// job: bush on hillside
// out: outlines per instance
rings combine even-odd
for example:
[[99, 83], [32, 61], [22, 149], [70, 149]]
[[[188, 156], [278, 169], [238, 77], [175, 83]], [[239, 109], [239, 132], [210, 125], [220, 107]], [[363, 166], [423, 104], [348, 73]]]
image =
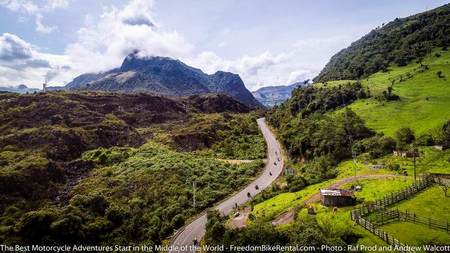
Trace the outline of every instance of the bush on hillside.
[[353, 151], [357, 154], [368, 153], [371, 159], [375, 159], [391, 153], [396, 148], [396, 142], [393, 138], [379, 134], [375, 135], [375, 136], [358, 141], [352, 146]]
[[430, 134], [423, 134], [417, 138], [415, 142], [416, 145], [421, 146], [431, 146], [435, 144], [435, 141], [432, 135]]
[[414, 133], [409, 127], [405, 127], [400, 129], [395, 133], [396, 139], [396, 148], [399, 150], [404, 150], [408, 149], [408, 145], [412, 143], [415, 139]]
[[439, 135], [436, 142], [441, 145], [445, 148], [450, 148], [450, 120], [448, 120], [442, 127]]

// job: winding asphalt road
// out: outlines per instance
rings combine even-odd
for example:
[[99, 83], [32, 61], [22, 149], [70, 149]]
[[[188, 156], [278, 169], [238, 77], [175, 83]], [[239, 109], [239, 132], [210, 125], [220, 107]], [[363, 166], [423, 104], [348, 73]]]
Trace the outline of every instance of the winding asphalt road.
[[[249, 200], [248, 193], [254, 196], [266, 188], [281, 174], [283, 166], [283, 161], [280, 155], [281, 153], [280, 145], [273, 134], [268, 127], [264, 118], [256, 120], [268, 146], [267, 162], [261, 175], [251, 183], [244, 189], [218, 204], [215, 208], [224, 215], [228, 215], [232, 211], [236, 204], [241, 205]], [[205, 235], [205, 228], [207, 220], [206, 213], [203, 214], [183, 228], [181, 232], [177, 233], [175, 237], [172, 241], [170, 253], [187, 252], [195, 252], [193, 244], [194, 239], [200, 240]], [[254, 187], [258, 185], [258, 190]]]

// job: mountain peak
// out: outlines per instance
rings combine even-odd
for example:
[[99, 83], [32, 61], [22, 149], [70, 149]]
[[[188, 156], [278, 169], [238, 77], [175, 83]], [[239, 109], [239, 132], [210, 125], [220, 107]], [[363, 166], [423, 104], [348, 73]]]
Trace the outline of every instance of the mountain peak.
[[134, 51], [134, 52], [126, 56], [122, 63], [120, 70], [122, 71], [137, 70], [157, 65], [166, 64], [181, 64], [181, 62], [177, 60], [173, 59], [169, 57], [153, 56], [144, 56], [140, 55], [139, 51]]
[[76, 78], [65, 87], [72, 89], [95, 90], [129, 92], [149, 92], [173, 96], [185, 96], [198, 95], [212, 93], [221, 93], [226, 94], [243, 103], [251, 107], [260, 107], [261, 105], [246, 88], [240, 76], [231, 72], [218, 71], [212, 75], [208, 75], [199, 69], [189, 66], [178, 60], [173, 58], [157, 56], [143, 56], [137, 50], [125, 57], [120, 68], [97, 74], [85, 74]]

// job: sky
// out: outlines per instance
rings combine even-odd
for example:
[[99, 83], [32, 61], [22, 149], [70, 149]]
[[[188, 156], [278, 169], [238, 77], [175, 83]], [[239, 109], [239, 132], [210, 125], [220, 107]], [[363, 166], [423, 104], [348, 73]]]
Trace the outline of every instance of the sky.
[[404, 17], [446, 4], [449, 0], [382, 0], [372, 1], [350, 0], [278, 0], [120, 0], [0, 0], [0, 86], [12, 86], [24, 84], [30, 87], [41, 87], [46, 78], [51, 86], [60, 86], [66, 84], [79, 74], [105, 71], [119, 66], [126, 55], [138, 49], [142, 56], [165, 56], [178, 59], [209, 74], [219, 70], [234, 72], [240, 75], [249, 90], [271, 85], [284, 85], [312, 78], [317, 75], [333, 55], [376, 27], [400, 17]]

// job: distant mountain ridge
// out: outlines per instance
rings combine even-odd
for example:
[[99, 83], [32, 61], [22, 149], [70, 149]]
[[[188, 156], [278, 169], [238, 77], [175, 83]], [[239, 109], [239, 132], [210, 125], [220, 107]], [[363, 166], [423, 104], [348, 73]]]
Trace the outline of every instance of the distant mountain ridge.
[[16, 86], [0, 86], [0, 91], [8, 92], [19, 93], [28, 93], [40, 91], [40, 89], [34, 88], [30, 88], [23, 84]]
[[293, 84], [289, 85], [269, 86], [263, 87], [253, 92], [252, 93], [255, 98], [265, 106], [272, 107], [280, 104], [291, 97], [291, 94], [294, 89], [300, 86], [303, 86], [307, 84], [309, 80], [301, 82], [297, 82]]
[[66, 89], [77, 90], [99, 90], [116, 92], [148, 92], [165, 95], [174, 96], [188, 96], [212, 93], [222, 93], [228, 95], [245, 104], [252, 107], [260, 107], [261, 105], [247, 89], [239, 75], [228, 72], [218, 71], [211, 75], [206, 74], [200, 70], [187, 65], [180, 61], [171, 58], [155, 56], [151, 57], [141, 57], [135, 52], [127, 56], [120, 67], [103, 73], [89, 73], [78, 76], [73, 81], [66, 85]]

